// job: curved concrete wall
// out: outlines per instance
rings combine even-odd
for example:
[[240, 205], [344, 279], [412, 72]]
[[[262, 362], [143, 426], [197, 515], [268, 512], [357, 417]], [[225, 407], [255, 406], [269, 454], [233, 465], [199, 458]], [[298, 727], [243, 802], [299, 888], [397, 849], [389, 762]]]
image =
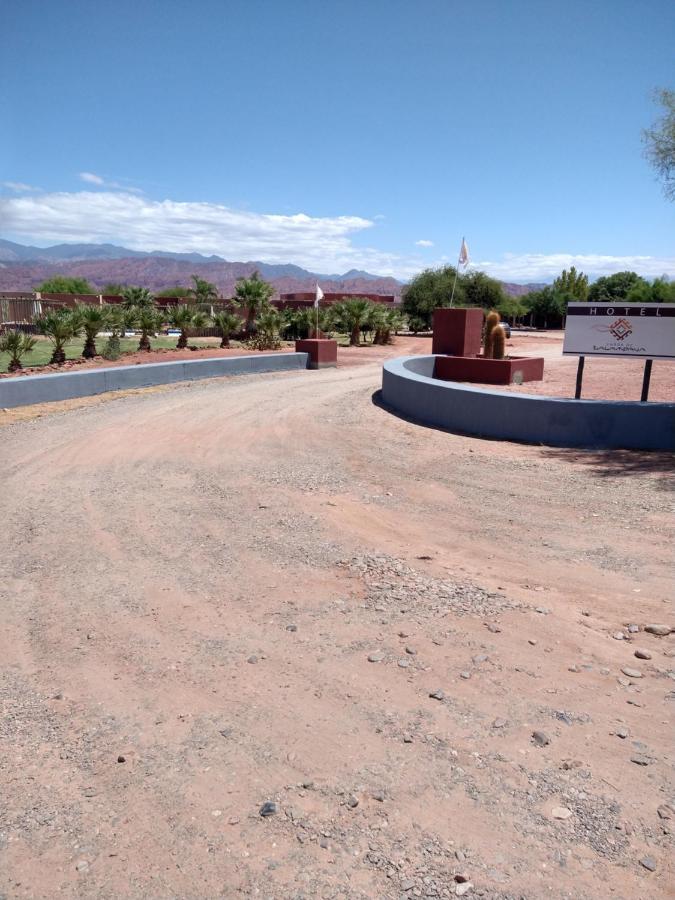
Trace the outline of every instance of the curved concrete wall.
[[434, 356], [403, 357], [385, 362], [383, 368], [382, 399], [391, 408], [423, 423], [477, 436], [568, 447], [644, 449], [649, 450], [675, 450], [675, 403], [651, 403], [566, 399], [490, 390], [433, 378]]
[[113, 391], [230, 375], [259, 373], [308, 368], [308, 353], [290, 352], [277, 354], [213, 358], [82, 370], [44, 375], [19, 376], [12, 378], [0, 379], [0, 409], [70, 399]]

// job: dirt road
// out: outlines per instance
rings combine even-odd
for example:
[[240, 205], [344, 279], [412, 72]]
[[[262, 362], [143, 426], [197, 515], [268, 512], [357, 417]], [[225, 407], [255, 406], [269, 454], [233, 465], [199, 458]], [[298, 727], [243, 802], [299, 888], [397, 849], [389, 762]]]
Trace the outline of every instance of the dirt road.
[[673, 459], [657, 455], [581, 453], [487, 442], [418, 427], [392, 415], [372, 401], [381, 379], [379, 363], [352, 368], [217, 380], [113, 399], [0, 427], [3, 464], [0, 515], [5, 529], [1, 564], [0, 895], [9, 898], [380, 898], [472, 896], [494, 898], [662, 898], [672, 883], [674, 638], [644, 632], [645, 624], [672, 625]]

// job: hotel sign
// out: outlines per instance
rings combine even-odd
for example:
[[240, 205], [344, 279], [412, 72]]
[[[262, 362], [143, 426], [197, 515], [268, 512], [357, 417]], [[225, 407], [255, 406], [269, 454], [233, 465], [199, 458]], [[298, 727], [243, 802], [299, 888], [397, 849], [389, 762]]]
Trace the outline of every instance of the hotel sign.
[[633, 357], [648, 359], [675, 359], [675, 304], [651, 303], [603, 303], [577, 302], [568, 304], [563, 350], [563, 354], [581, 356], [600, 356]]

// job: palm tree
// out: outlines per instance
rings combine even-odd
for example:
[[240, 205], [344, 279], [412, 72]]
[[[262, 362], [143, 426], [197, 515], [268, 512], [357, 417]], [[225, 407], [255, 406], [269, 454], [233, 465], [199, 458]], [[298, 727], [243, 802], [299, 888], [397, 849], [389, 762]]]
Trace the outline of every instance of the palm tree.
[[98, 334], [104, 327], [107, 323], [108, 319], [106, 311], [104, 307], [99, 305], [78, 305], [73, 312], [73, 318], [77, 323], [80, 330], [84, 331], [85, 339], [82, 356], [88, 359], [94, 358], [97, 354], [96, 345], [95, 341]]
[[152, 308], [154, 305], [154, 295], [146, 288], [138, 286], [127, 286], [121, 292], [124, 299], [123, 304], [125, 308]]
[[274, 292], [274, 287], [262, 279], [258, 271], [254, 271], [250, 278], [239, 278], [236, 284], [234, 302], [240, 307], [246, 310], [246, 334], [250, 336], [256, 317], [268, 306], [270, 299]]
[[230, 336], [241, 328], [242, 322], [241, 318], [233, 312], [226, 310], [218, 312], [214, 317], [213, 322], [214, 326], [219, 330], [221, 337], [220, 348], [228, 348], [230, 345]]
[[356, 297], [341, 302], [336, 313], [350, 334], [350, 345], [356, 346], [360, 345], [361, 329], [366, 324], [370, 311], [371, 305], [370, 301], [365, 298]]
[[10, 358], [8, 366], [8, 372], [14, 372], [22, 369], [22, 365], [21, 360], [24, 355], [32, 351], [36, 343], [36, 339], [29, 335], [19, 331], [11, 330], [0, 335], [0, 353], [5, 353], [9, 354]]
[[170, 308], [167, 320], [170, 326], [180, 330], [180, 335], [176, 347], [178, 349], [183, 349], [187, 347], [188, 337], [188, 333], [191, 328], [199, 328], [204, 327], [208, 319], [205, 314], [186, 305], [178, 305]]
[[162, 326], [165, 317], [161, 311], [150, 308], [142, 308], [138, 310], [137, 326], [141, 333], [138, 348], [139, 351], [151, 351], [150, 335], [154, 335]]
[[255, 349], [262, 350], [266, 350], [277, 349], [280, 345], [279, 332], [282, 325], [282, 318], [279, 312], [275, 309], [271, 307], [265, 307], [255, 322], [257, 333], [254, 341]]
[[127, 329], [135, 329], [139, 314], [139, 310], [135, 305], [127, 308], [123, 305], [110, 305], [105, 308], [106, 324], [111, 333], [106, 343], [103, 353], [105, 359], [118, 359], [121, 351], [120, 337], [124, 337]]
[[48, 337], [54, 346], [53, 352], [50, 360], [50, 364], [63, 365], [66, 359], [65, 348], [66, 343], [79, 334], [79, 324], [69, 309], [59, 309], [50, 311], [35, 321], [40, 333]]
[[217, 299], [218, 295], [218, 291], [214, 284], [200, 278], [196, 275], [192, 275], [193, 286], [188, 291], [189, 296], [193, 298], [196, 304], [209, 305], [212, 301]]

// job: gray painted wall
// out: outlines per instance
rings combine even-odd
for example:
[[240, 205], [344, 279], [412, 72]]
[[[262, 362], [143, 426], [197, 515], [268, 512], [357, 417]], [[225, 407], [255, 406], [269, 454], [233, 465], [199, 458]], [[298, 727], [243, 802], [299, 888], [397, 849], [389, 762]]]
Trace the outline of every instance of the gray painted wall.
[[675, 450], [675, 403], [651, 403], [565, 399], [492, 390], [433, 379], [434, 356], [403, 357], [385, 362], [383, 368], [382, 397], [387, 406], [423, 423], [477, 436], [569, 447], [642, 449], [647, 450]]
[[120, 390], [230, 375], [259, 373], [308, 368], [308, 353], [289, 353], [189, 360], [116, 367], [110, 367], [41, 375], [21, 376], [12, 378], [0, 379], [0, 409], [46, 402], [58, 401]]

